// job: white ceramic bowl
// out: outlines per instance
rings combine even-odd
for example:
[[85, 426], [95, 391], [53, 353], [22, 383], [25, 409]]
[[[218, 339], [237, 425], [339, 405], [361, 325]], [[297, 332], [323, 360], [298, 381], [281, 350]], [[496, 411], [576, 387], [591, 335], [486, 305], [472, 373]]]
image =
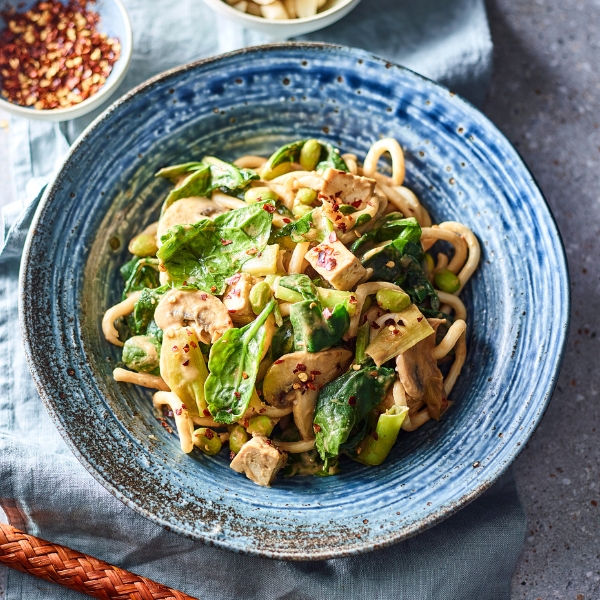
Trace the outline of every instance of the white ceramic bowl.
[[[70, 107], [50, 109], [36, 109], [15, 104], [0, 97], [0, 108], [15, 115], [31, 119], [50, 121], [63, 121], [76, 118], [88, 113], [100, 106], [114, 93], [125, 76], [130, 63], [133, 45], [131, 25], [125, 8], [120, 0], [97, 0], [90, 8], [100, 15], [99, 29], [112, 37], [118, 38], [121, 45], [121, 53], [105, 83], [98, 91], [89, 98], [80, 103]], [[25, 2], [21, 0], [11, 1], [2, 0], [2, 8], [12, 6], [16, 7], [18, 12], [23, 12], [28, 10], [36, 4], [36, 0], [29, 0]], [[7, 26], [0, 17], [0, 32]]]
[[225, 17], [246, 27], [251, 28], [271, 36], [275, 39], [283, 40], [315, 31], [331, 25], [349, 13], [361, 0], [328, 0], [325, 10], [311, 17], [285, 20], [273, 20], [244, 13], [234, 8], [223, 0], [203, 0], [207, 5], [215, 11]]

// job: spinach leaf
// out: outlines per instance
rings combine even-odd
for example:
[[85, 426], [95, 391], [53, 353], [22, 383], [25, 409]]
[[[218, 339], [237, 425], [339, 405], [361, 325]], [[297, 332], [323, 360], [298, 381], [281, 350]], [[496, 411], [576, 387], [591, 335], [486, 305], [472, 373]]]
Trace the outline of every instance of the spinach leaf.
[[341, 304], [336, 305], [332, 312], [329, 308], [322, 311], [321, 305], [313, 300], [306, 300], [290, 305], [290, 319], [294, 332], [294, 348], [299, 351], [317, 352], [332, 346], [342, 338], [350, 323], [350, 316], [345, 306]]
[[325, 462], [325, 469], [330, 461], [338, 456], [343, 446], [349, 439], [356, 426], [362, 422], [373, 408], [382, 401], [395, 378], [395, 373], [393, 369], [384, 367], [375, 367], [367, 365], [357, 371], [352, 370], [324, 386], [320, 392], [315, 412], [314, 423], [318, 426], [316, 436], [316, 447], [321, 457]]
[[293, 243], [308, 242], [314, 242], [321, 243], [333, 230], [333, 225], [322, 213], [321, 208], [317, 208], [298, 219], [290, 223], [273, 233], [270, 240], [273, 244], [278, 239], [288, 236]]
[[145, 288], [158, 288], [160, 284], [159, 279], [158, 260], [150, 258], [137, 258], [137, 257], [125, 263], [121, 268], [120, 272], [124, 279], [125, 283], [123, 294], [123, 299], [129, 296], [130, 292], [141, 290]]
[[242, 266], [256, 254], [262, 252], [267, 244], [271, 229], [272, 213], [264, 207], [273, 207], [273, 202], [262, 202], [230, 211], [213, 220], [205, 219], [193, 225], [177, 226], [169, 230], [162, 239], [163, 243], [157, 254], [165, 267], [171, 280], [177, 285], [181, 285], [185, 282], [196, 286], [204, 291], [219, 295], [224, 293], [227, 279], [241, 270]]
[[262, 172], [263, 179], [269, 179], [275, 168], [284, 163], [298, 162], [301, 150], [307, 140], [299, 140], [294, 142], [284, 145], [279, 148], [270, 156], [265, 165]]
[[253, 180], [258, 179], [257, 173], [249, 169], [241, 169], [232, 164], [211, 156], [206, 156], [202, 162], [210, 166], [210, 192], [219, 188], [235, 194], [237, 192], [243, 189]]
[[281, 326], [277, 328], [274, 334], [271, 345], [271, 357], [273, 361], [277, 360], [284, 355], [293, 352], [294, 345], [293, 328], [290, 319], [285, 317]]
[[349, 172], [349, 169], [345, 162], [341, 156], [339, 150], [331, 144], [327, 142], [320, 142], [322, 147], [321, 157], [316, 169], [317, 172], [323, 171], [330, 167], [340, 171]]
[[154, 330], [150, 331], [151, 323], [154, 323], [154, 327], [160, 331], [153, 320], [155, 310], [161, 298], [169, 289], [168, 284], [155, 289], [144, 289], [140, 297], [134, 306], [134, 309], [128, 320], [128, 324], [132, 333], [135, 335], [147, 334], [159, 338], [155, 335]]
[[209, 193], [210, 187], [210, 167], [200, 162], [200, 166], [194, 170], [169, 193], [163, 205], [163, 212], [172, 204], [176, 201], [182, 198], [201, 196], [205, 196]]
[[273, 298], [256, 319], [241, 329], [233, 328], [226, 331], [223, 336], [212, 345], [208, 364], [210, 374], [205, 383], [205, 395], [209, 410], [217, 423], [232, 423], [240, 419], [248, 407], [251, 397], [254, 392], [257, 373], [267, 334], [265, 323], [276, 305]]
[[203, 163], [199, 162], [189, 162], [183, 164], [175, 165], [164, 168], [158, 171], [155, 175], [155, 177], [160, 177], [165, 178], [176, 184], [180, 176], [193, 172], [203, 167]]
[[399, 264], [401, 272], [394, 280], [394, 283], [399, 286], [411, 297], [411, 301], [415, 304], [420, 305], [429, 300], [429, 308], [435, 311], [439, 310], [439, 298], [433, 286], [425, 274], [420, 264], [415, 257], [409, 254], [405, 254], [401, 259]]
[[420, 243], [420, 239], [422, 231], [420, 226], [415, 218], [404, 218], [400, 212], [393, 212], [379, 219], [370, 231], [364, 234], [354, 242], [350, 249], [356, 255], [358, 250], [370, 242], [374, 243], [378, 243], [389, 240], [399, 240], [396, 246], [400, 253], [403, 253], [404, 243], [410, 241], [416, 244]]
[[280, 278], [278, 285], [292, 290], [301, 294], [304, 300], [310, 300], [314, 302], [318, 302], [317, 290], [313, 283], [307, 275], [301, 274], [294, 274], [290, 275], [287, 275]]

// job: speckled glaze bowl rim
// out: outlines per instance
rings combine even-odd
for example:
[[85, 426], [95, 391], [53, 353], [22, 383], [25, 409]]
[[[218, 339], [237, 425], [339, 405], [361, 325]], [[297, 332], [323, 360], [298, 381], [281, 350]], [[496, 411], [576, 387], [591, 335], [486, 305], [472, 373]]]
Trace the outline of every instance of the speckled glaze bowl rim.
[[59, 122], [82, 117], [97, 108], [115, 92], [126, 76], [132, 59], [133, 51], [133, 36], [131, 24], [127, 11], [121, 0], [105, 0], [116, 5], [122, 19], [125, 31], [125, 40], [120, 40], [121, 48], [127, 48], [127, 53], [121, 55], [114, 64], [113, 69], [118, 65], [121, 71], [116, 78], [107, 82], [93, 95], [78, 104], [64, 108], [44, 109], [36, 109], [19, 105], [0, 97], [0, 108], [14, 115], [40, 121], [52, 121]]
[[[555, 218], [539, 186], [519, 153], [493, 123], [469, 102], [451, 92], [445, 87], [401, 66], [362, 50], [340, 45], [317, 42], [287, 42], [250, 47], [186, 64], [166, 71], [151, 78], [134, 88], [111, 105], [89, 125], [72, 146], [56, 178], [47, 187], [36, 211], [26, 240], [20, 275], [19, 311], [21, 328], [28, 365], [39, 393], [51, 417], [70, 449], [90, 474], [106, 489], [125, 504], [150, 520], [169, 530], [210, 545], [248, 555], [291, 560], [323, 560], [360, 554], [392, 545], [407, 539], [432, 527], [458, 511], [491, 487], [516, 459], [539, 424], [549, 404], [564, 357], [570, 322], [571, 303], [568, 266], [563, 242]], [[85, 144], [87, 136], [116, 110], [135, 96], [159, 82], [164, 82], [179, 74], [235, 56], [273, 52], [287, 48], [328, 51], [343, 51], [361, 58], [371, 59], [388, 69], [396, 68], [409, 73], [439, 90], [451, 93], [456, 101], [463, 103], [468, 111], [475, 111], [486, 124], [514, 154], [516, 167], [528, 174], [532, 187], [536, 189], [547, 212], [548, 226], [553, 232], [558, 245], [562, 287], [564, 292], [561, 315], [566, 319], [557, 336], [560, 344], [550, 376], [539, 395], [538, 410], [534, 421], [517, 433], [511, 446], [508, 461], [494, 461], [494, 468], [489, 476], [450, 505], [435, 513], [423, 517], [378, 541], [366, 541], [352, 548], [336, 551], [326, 550], [292, 555], [286, 551], [276, 552], [245, 547], [239, 548], [228, 542], [215, 539], [201, 533], [190, 533], [177, 524], [162, 519], [129, 498], [96, 470], [79, 450], [75, 439], [71, 438], [61, 423], [59, 416], [53, 407], [51, 394], [44, 389], [44, 369], [35, 364], [32, 357], [32, 347], [35, 342], [29, 335], [25, 325], [24, 311], [33, 309], [31, 298], [26, 292], [25, 284], [30, 252], [40, 217], [46, 206], [52, 199], [61, 181], [63, 169], [72, 161], [80, 145]]]

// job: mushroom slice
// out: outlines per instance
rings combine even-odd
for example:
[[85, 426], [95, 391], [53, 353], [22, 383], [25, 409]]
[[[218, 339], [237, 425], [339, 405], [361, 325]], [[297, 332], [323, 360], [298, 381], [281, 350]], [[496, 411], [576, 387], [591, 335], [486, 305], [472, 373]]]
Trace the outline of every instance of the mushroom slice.
[[216, 297], [200, 290], [187, 291], [178, 289], [172, 289], [164, 295], [157, 306], [154, 317], [156, 323], [164, 332], [172, 327], [191, 327], [200, 341], [207, 344], [216, 342], [223, 334], [227, 330], [234, 326], [225, 305]]
[[213, 218], [225, 212], [222, 208], [207, 198], [201, 197], [190, 197], [177, 200], [166, 209], [159, 222], [157, 230], [157, 243], [160, 248], [161, 242], [161, 237], [165, 235], [169, 229], [177, 225], [185, 225], [194, 224], [205, 218]]
[[427, 319], [434, 331], [432, 334], [418, 343], [396, 358], [396, 368], [400, 380], [408, 396], [414, 401], [421, 400], [425, 402], [432, 418], [439, 420], [442, 411], [443, 397], [443, 377], [433, 356], [437, 329], [446, 320], [440, 319]]
[[313, 417], [319, 391], [324, 385], [344, 373], [352, 361], [352, 352], [341, 348], [333, 348], [320, 352], [312, 353], [301, 351], [288, 354], [283, 356], [272, 365], [266, 375], [263, 384], [263, 393], [264, 399], [268, 404], [281, 408], [287, 408], [292, 407], [295, 421], [303, 439], [310, 439], [314, 438], [313, 423]]

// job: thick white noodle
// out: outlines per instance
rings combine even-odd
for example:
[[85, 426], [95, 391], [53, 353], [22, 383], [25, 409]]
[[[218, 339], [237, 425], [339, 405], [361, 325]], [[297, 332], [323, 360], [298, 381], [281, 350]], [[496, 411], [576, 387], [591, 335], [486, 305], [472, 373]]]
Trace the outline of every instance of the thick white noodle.
[[465, 361], [467, 352], [465, 336], [463, 334], [458, 340], [455, 347], [455, 356], [454, 361], [444, 381], [444, 391], [446, 398], [449, 396], [459, 376]]
[[363, 171], [366, 176], [373, 178], [377, 170], [378, 161], [385, 152], [389, 153], [392, 161], [392, 175], [391, 180], [393, 186], [400, 186], [404, 183], [405, 171], [404, 154], [398, 141], [392, 138], [385, 138], [372, 145], [363, 163]]
[[219, 191], [214, 191], [211, 196], [211, 200], [220, 207], [224, 209], [231, 210], [239, 208], [248, 206], [248, 204], [242, 200], [233, 197], [223, 193]]
[[468, 254], [468, 248], [467, 243], [463, 237], [455, 232], [442, 227], [443, 224], [427, 227], [422, 229], [421, 239], [424, 249], [428, 250], [437, 240], [443, 240], [448, 242], [454, 247], [454, 254], [447, 268], [452, 272], [456, 274], [463, 268], [467, 260]]
[[305, 259], [305, 256], [308, 251], [310, 247], [310, 242], [301, 242], [296, 245], [292, 254], [288, 268], [288, 274], [298, 274], [303, 273], [305, 268], [308, 263]]
[[191, 417], [194, 423], [202, 427], [223, 427], [223, 424], [219, 424], [209, 417], [203, 417], [196, 415]]
[[315, 439], [307, 440], [295, 442], [285, 442], [273, 440], [272, 444], [281, 450], [286, 452], [293, 453], [300, 453], [309, 451], [313, 449], [315, 445]]
[[458, 296], [437, 290], [436, 291], [438, 296], [441, 303], [449, 305], [453, 309], [455, 313], [455, 318], [458, 319], [466, 320], [467, 312], [465, 307], [463, 303]]
[[364, 283], [357, 286], [355, 294], [356, 298], [355, 314], [351, 318], [348, 330], [343, 339], [349, 339], [357, 335], [360, 322], [361, 313], [367, 296], [374, 294], [381, 289], [401, 290], [400, 286], [387, 282], [373, 282], [369, 283]]
[[358, 175], [358, 170], [357, 157], [355, 154], [348, 153], [341, 155], [342, 158], [348, 167], [350, 172], [354, 175]]
[[262, 157], [254, 155], [246, 155], [237, 159], [232, 163], [239, 168], [246, 168], [255, 169], [260, 167], [267, 162], [267, 158]]
[[115, 368], [113, 371], [113, 377], [115, 381], [120, 382], [130, 383], [153, 389], [156, 389], [167, 392], [171, 389], [162, 378], [162, 377], [146, 373], [140, 373], [131, 371], [121, 368]]
[[403, 422], [402, 429], [405, 431], [414, 431], [431, 419], [431, 417], [428, 412], [427, 407], [422, 410], [412, 415], [410, 419], [409, 423], [406, 423], [407, 419]]
[[465, 240], [468, 247], [468, 258], [466, 263], [457, 275], [461, 285], [459, 289], [455, 294], [459, 294], [476, 269], [479, 263], [481, 254], [480, 245], [476, 237], [470, 229], [461, 223], [450, 221], [439, 224], [439, 227], [453, 232], [459, 235]]
[[457, 343], [459, 338], [466, 332], [466, 322], [461, 319], [457, 319], [448, 330], [441, 342], [434, 348], [432, 355], [435, 360], [439, 360], [447, 355]]
[[193, 441], [194, 423], [190, 417], [187, 409], [183, 407], [183, 403], [175, 393], [160, 391], [153, 394], [153, 400], [154, 406], [158, 408], [168, 404], [172, 410], [179, 436], [181, 448], [184, 453], [188, 453], [192, 451], [194, 445]]
[[119, 336], [114, 324], [117, 319], [129, 315], [133, 310], [135, 304], [142, 294], [142, 291], [134, 291], [127, 298], [118, 304], [108, 309], [105, 313], [102, 320], [102, 330], [106, 340], [114, 345], [122, 347], [125, 344], [119, 340]]

